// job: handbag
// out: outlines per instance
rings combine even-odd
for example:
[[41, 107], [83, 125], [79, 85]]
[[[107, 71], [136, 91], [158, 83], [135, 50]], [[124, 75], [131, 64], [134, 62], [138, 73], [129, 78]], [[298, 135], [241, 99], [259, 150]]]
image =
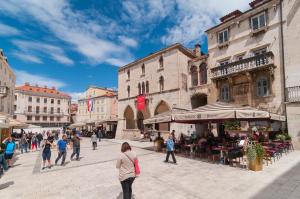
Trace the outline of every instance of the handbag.
[[133, 161], [126, 153], [124, 153], [129, 160], [133, 163], [135, 169], [135, 173], [136, 177], [140, 176], [140, 169], [138, 161], [138, 160], [136, 157]]

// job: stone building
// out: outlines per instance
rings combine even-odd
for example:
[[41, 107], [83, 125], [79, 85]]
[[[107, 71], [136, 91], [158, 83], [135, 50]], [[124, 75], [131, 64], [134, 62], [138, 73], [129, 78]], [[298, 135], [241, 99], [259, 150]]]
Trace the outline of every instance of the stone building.
[[[221, 23], [207, 30], [209, 57], [208, 56], [209, 78], [212, 81], [210, 93], [212, 101], [221, 101], [228, 102], [240, 105], [247, 105], [281, 115], [285, 115], [284, 87], [283, 89], [284, 76], [282, 75], [283, 69], [281, 50], [281, 35], [280, 0], [256, 0], [250, 3], [251, 8], [244, 12], [236, 10], [221, 18]], [[279, 128], [279, 123], [276, 128]]]
[[0, 49], [0, 112], [2, 112], [12, 116], [14, 112], [13, 105], [14, 107], [14, 91], [16, 79], [16, 77], [13, 71], [9, 65], [8, 60], [5, 56], [2, 49]]
[[[180, 44], [174, 44], [135, 61], [124, 66], [119, 69], [118, 80], [119, 87], [118, 94], [119, 98], [118, 111], [118, 125], [116, 138], [139, 138], [141, 131], [145, 131], [151, 127], [143, 125], [143, 120], [147, 119], [163, 112], [170, 111], [174, 108], [192, 109], [190, 91], [195, 91], [194, 98], [204, 97], [203, 103], [207, 103], [206, 96], [206, 86], [207, 81], [206, 68], [205, 60], [196, 58], [201, 56], [201, 46], [196, 44], [194, 51], [186, 48]], [[187, 128], [191, 128], [191, 125], [187, 125], [162, 123], [163, 124], [156, 124], [155, 128], [163, 133], [167, 132], [171, 129], [175, 129], [179, 133], [188, 132]], [[195, 76], [198, 76], [200, 81], [194, 82], [194, 86], [190, 86], [191, 78], [190, 68], [193, 59], [195, 59]], [[137, 110], [137, 101], [139, 96], [145, 97], [145, 107], [141, 110]], [[200, 96], [196, 94], [199, 89]]]
[[[85, 97], [81, 99], [78, 100], [78, 109], [76, 117], [76, 122], [81, 123], [87, 123], [95, 126], [97, 123], [109, 120], [112, 120], [117, 118], [117, 104], [118, 104], [116, 91], [110, 89], [91, 86], [93, 87], [89, 87], [85, 93]], [[90, 110], [89, 106], [91, 106]]]
[[71, 97], [63, 92], [58, 91], [55, 87], [49, 88], [47, 86], [43, 87], [36, 85], [30, 85], [29, 83], [25, 83], [25, 85], [21, 86], [17, 86], [15, 89], [15, 93], [14, 100], [15, 98], [14, 109], [14, 119], [30, 124], [32, 124], [44, 127], [61, 127], [70, 123], [70, 113]]
[[293, 137], [294, 145], [295, 147], [300, 148], [300, 86], [300, 82], [299, 80], [300, 72], [299, 68], [300, 64], [300, 58], [299, 54], [300, 50], [300, 0], [286, 0], [282, 1], [283, 15], [283, 43], [285, 74], [285, 78], [287, 115], [288, 126], [289, 134]]

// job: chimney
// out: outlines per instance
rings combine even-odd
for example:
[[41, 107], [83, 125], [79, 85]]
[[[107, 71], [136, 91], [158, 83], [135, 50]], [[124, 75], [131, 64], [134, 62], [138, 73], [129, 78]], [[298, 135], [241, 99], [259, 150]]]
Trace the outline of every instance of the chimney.
[[201, 55], [201, 45], [199, 44], [195, 44], [194, 50], [194, 54], [198, 57], [202, 56]]

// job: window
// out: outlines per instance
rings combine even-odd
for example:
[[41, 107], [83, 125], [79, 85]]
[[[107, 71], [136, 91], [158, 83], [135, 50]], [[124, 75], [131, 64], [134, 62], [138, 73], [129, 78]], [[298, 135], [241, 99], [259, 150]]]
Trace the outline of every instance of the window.
[[146, 93], [149, 93], [149, 83], [150, 82], [146, 81]]
[[220, 66], [224, 66], [229, 64], [229, 59], [221, 61], [219, 63]]
[[35, 116], [35, 121], [40, 121], [40, 116]]
[[162, 55], [159, 60], [159, 67], [160, 69], [164, 68], [164, 61]]
[[14, 105], [14, 111], [18, 110], [17, 109], [17, 105]]
[[60, 121], [62, 119], [59, 117], [57, 117], [57, 121]]
[[200, 65], [200, 72], [199, 70], [200, 76], [200, 84], [203, 85], [201, 84], [206, 84], [207, 82], [207, 65], [204, 63]]
[[40, 98], [36, 98], [36, 102], [39, 103], [40, 103]]
[[50, 113], [53, 114], [54, 112], [54, 108], [52, 106], [51, 109]]
[[47, 116], [43, 116], [43, 121], [47, 121]]
[[50, 121], [54, 121], [54, 116], [50, 116]]
[[263, 97], [268, 95], [269, 93], [268, 85], [268, 81], [267, 78], [263, 77], [261, 79], [260, 77], [257, 81], [257, 96], [259, 97]]
[[28, 106], [28, 112], [32, 112], [32, 106]]
[[17, 100], [17, 95], [15, 95], [15, 100]]
[[54, 99], [51, 99], [51, 104], [54, 104]]
[[261, 13], [251, 18], [251, 24], [252, 30], [257, 30], [266, 26], [266, 12], [262, 12], [264, 13]]
[[198, 74], [197, 67], [196, 66], [192, 66], [191, 71], [191, 80], [192, 86], [197, 86], [198, 84]]
[[44, 98], [44, 103], [47, 103], [47, 98]]
[[244, 59], [245, 54], [241, 54], [243, 55], [238, 55], [235, 57], [235, 61], [240, 61]]
[[267, 52], [267, 48], [261, 48], [261, 49], [253, 51], [254, 56], [265, 54]]
[[143, 64], [141, 68], [142, 70], [142, 75], [145, 75], [145, 65]]
[[38, 106], [36, 106], [36, 112], [38, 115], [40, 111], [40, 107]]
[[101, 112], [103, 113], [104, 112], [104, 108], [102, 106], [101, 108]]
[[227, 42], [228, 42], [229, 38], [229, 33], [228, 29], [226, 29], [224, 30], [219, 32], [218, 35], [218, 42], [219, 44], [223, 44]]
[[13, 119], [17, 119], [17, 115], [13, 115]]
[[27, 116], [27, 121], [32, 121], [32, 116]]
[[138, 95], [141, 95], [141, 84], [139, 82], [138, 87]]
[[229, 86], [226, 84], [221, 87], [221, 91], [220, 96], [222, 101], [229, 101], [230, 97], [229, 90]]
[[32, 102], [32, 97], [29, 97], [28, 100], [28, 102]]
[[130, 86], [127, 86], [127, 94], [129, 98], [130, 96]]
[[57, 100], [57, 104], [60, 104], [60, 100]]
[[159, 79], [159, 87], [161, 93], [164, 89], [164, 78], [162, 75]]
[[57, 108], [57, 113], [60, 113], [60, 108]]
[[44, 107], [43, 110], [44, 113], [48, 112], [47, 111], [47, 107]]
[[127, 74], [127, 80], [130, 80], [130, 71], [128, 69]]
[[145, 94], [145, 83], [143, 81], [142, 86], [142, 94]]

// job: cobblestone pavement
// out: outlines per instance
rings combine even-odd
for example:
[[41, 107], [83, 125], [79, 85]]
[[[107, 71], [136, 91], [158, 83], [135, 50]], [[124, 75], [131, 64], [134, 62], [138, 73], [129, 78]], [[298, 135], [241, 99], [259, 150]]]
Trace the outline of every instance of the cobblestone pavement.
[[[164, 154], [142, 149], [153, 145], [152, 143], [130, 142], [133, 146], [139, 157], [141, 169], [141, 176], [135, 180], [133, 190], [136, 199], [183, 199], [216, 198], [256, 198], [260, 199], [275, 198], [300, 198], [300, 151], [295, 151], [283, 156], [280, 160], [269, 166], [265, 166], [263, 172], [254, 172], [232, 167], [209, 163], [197, 160], [177, 157], [178, 165], [163, 163], [164, 158]], [[17, 156], [14, 168], [10, 169], [0, 180], [0, 198], [3, 199], [53, 199], [122, 199], [121, 187], [118, 181], [118, 172], [115, 168], [116, 159], [119, 153], [121, 141], [115, 140], [103, 140], [96, 151], [91, 150], [91, 144], [87, 138], [82, 141], [80, 161], [70, 161], [70, 157], [71, 151], [68, 151], [66, 166], [55, 166], [51, 169], [41, 170], [40, 152], [35, 152], [19, 155]], [[56, 158], [57, 152], [53, 150], [52, 155], [52, 159]]]

